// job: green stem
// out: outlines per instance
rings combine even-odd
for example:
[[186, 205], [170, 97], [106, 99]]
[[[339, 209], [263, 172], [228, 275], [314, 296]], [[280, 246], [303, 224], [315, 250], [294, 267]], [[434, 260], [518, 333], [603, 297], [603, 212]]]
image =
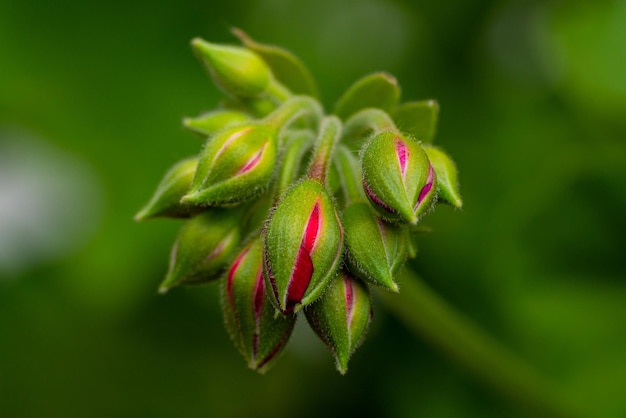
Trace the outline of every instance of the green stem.
[[262, 122], [278, 131], [285, 128], [293, 121], [300, 117], [305, 115], [311, 119], [313, 123], [317, 124], [323, 113], [321, 106], [316, 100], [306, 96], [293, 96], [287, 100], [278, 108], [266, 117]]
[[410, 272], [404, 272], [400, 281], [402, 285], [400, 293], [378, 292], [382, 299], [390, 310], [406, 325], [437, 348], [443, 351], [457, 363], [465, 368], [484, 383], [511, 400], [515, 401], [522, 407], [528, 409], [532, 416], [538, 416], [554, 418], [577, 417], [582, 416], [564, 402], [553, 386], [521, 359], [501, 345], [481, 329], [448, 304], [415, 275]]
[[333, 150], [340, 137], [342, 126], [341, 121], [335, 116], [331, 115], [323, 118], [321, 123], [316, 145], [308, 170], [309, 177], [317, 180], [321, 183], [326, 185], [326, 181], [330, 162], [333, 154]]
[[359, 176], [359, 163], [349, 148], [344, 145], [339, 144], [335, 153], [334, 158], [335, 165], [338, 170], [346, 206], [350, 204], [362, 201], [367, 201], [362, 189], [361, 180]]
[[272, 78], [268, 86], [267, 94], [273, 99], [280, 103], [282, 103], [294, 95], [282, 84], [273, 78]]
[[276, 188], [274, 194], [275, 198], [277, 198], [288, 189], [291, 184], [297, 179], [301, 167], [301, 163], [305, 154], [314, 141], [314, 134], [307, 130], [295, 132], [288, 138], [286, 148], [282, 156], [282, 165], [280, 166], [279, 175], [276, 184]]

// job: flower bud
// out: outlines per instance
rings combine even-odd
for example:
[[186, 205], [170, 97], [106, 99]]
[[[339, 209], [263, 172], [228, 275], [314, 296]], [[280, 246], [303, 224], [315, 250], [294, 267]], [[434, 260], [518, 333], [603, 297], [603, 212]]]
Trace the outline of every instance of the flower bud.
[[335, 357], [338, 371], [342, 374], [346, 373], [349, 359], [364, 339], [373, 314], [370, 294], [365, 284], [342, 271], [333, 281], [326, 293], [319, 300], [305, 309], [305, 315], [311, 327], [320, 338], [330, 349]]
[[392, 132], [383, 132], [373, 137], [364, 148], [362, 153], [363, 187], [370, 202], [387, 220], [409, 222], [415, 225], [421, 216], [434, 200], [435, 188], [434, 189], [435, 174], [426, 154], [417, 142], [410, 140], [399, 134]]
[[181, 198], [186, 194], [191, 184], [196, 168], [198, 162], [198, 158], [191, 158], [179, 162], [172, 167], [165, 175], [159, 184], [155, 192], [147, 205], [136, 214], [134, 220], [139, 221], [156, 217], [187, 217], [198, 209], [191, 205], [180, 203]]
[[245, 113], [235, 110], [220, 109], [202, 114], [200, 116], [193, 118], [183, 118], [183, 125], [190, 130], [195, 133], [206, 138], [223, 129], [238, 125], [250, 120], [250, 117]]
[[275, 315], [275, 309], [269, 300], [263, 276], [263, 243], [260, 237], [246, 246], [235, 259], [228, 270], [226, 280], [222, 288], [222, 308], [226, 326], [234, 343], [247, 361], [250, 368], [263, 373], [275, 362], [290, 337], [296, 319], [296, 315]]
[[226, 93], [238, 97], [253, 97], [263, 94], [268, 88], [271, 81], [271, 71], [264, 61], [255, 53], [243, 47], [220, 45], [207, 42], [199, 38], [194, 38], [191, 43], [196, 54], [206, 67], [216, 85]]
[[351, 272], [363, 279], [397, 292], [398, 288], [394, 280], [394, 276], [406, 259], [407, 255], [406, 233], [400, 225], [395, 225], [384, 222], [380, 217], [376, 215], [370, 205], [366, 203], [354, 203], [344, 210], [343, 217], [343, 224], [346, 238], [347, 262]]
[[182, 201], [200, 205], [214, 206], [244, 201], [258, 194], [268, 184], [272, 174], [276, 157], [276, 141], [274, 132], [263, 125], [248, 124], [241, 126], [227, 129], [218, 133], [215, 137], [208, 141], [200, 156], [197, 170], [190, 189]]
[[169, 270], [167, 275], [160, 287], [160, 292], [164, 293], [171, 287], [184, 284], [199, 284], [218, 279], [222, 270], [235, 253], [241, 240], [240, 211], [214, 208], [190, 219], [181, 227], [171, 253]]
[[341, 259], [343, 247], [343, 233], [341, 224], [330, 198], [323, 185], [315, 180], [306, 180], [299, 183], [289, 190], [273, 212], [264, 232], [265, 245], [264, 254], [264, 272], [268, 286], [272, 288], [273, 303], [283, 313], [289, 313], [313, 302], [322, 294], [335, 273]]
[[424, 148], [430, 160], [436, 175], [436, 184], [438, 191], [438, 199], [458, 208], [462, 208], [462, 201], [459, 190], [459, 186], [457, 176], [457, 169], [453, 160], [443, 151], [436, 147], [428, 146]]

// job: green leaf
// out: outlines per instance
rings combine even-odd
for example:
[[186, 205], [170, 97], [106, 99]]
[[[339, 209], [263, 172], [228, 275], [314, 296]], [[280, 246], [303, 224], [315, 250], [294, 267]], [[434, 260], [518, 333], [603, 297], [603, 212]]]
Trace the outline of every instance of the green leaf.
[[346, 119], [358, 111], [367, 108], [379, 108], [388, 112], [397, 105], [400, 97], [400, 89], [396, 79], [391, 74], [380, 72], [365, 76], [354, 83], [341, 97], [338, 101], [335, 107], [334, 113], [342, 119]]
[[439, 111], [439, 106], [437, 100], [428, 100], [424, 101], [417, 101], [407, 102], [399, 105], [390, 113], [399, 130], [406, 133], [414, 136], [419, 140], [425, 143], [432, 143], [435, 135]]
[[319, 97], [318, 90], [314, 80], [312, 76], [302, 61], [286, 49], [271, 45], [264, 44], [257, 42], [242, 30], [238, 28], [233, 28], [232, 33], [249, 49], [260, 55], [270, 68], [274, 76], [278, 81], [286, 86], [292, 93]]

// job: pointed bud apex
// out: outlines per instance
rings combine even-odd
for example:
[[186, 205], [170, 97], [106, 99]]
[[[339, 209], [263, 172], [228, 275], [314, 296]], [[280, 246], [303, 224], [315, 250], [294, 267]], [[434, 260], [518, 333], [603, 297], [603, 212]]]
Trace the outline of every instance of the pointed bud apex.
[[192, 42], [194, 52], [207, 68], [215, 84], [226, 93], [239, 97], [253, 97], [263, 94], [268, 89], [271, 79], [271, 71], [265, 62], [255, 53], [242, 47], [212, 44], [196, 37]]
[[328, 194], [322, 184], [314, 180], [305, 180], [289, 190], [271, 215], [265, 231], [264, 272], [268, 285], [272, 290], [273, 302], [282, 313], [289, 313], [313, 302], [322, 294], [335, 273], [341, 259], [343, 247], [343, 232], [339, 219]]
[[218, 279], [222, 270], [234, 254], [241, 240], [240, 219], [240, 211], [215, 208], [196, 216], [185, 223], [178, 233], [177, 238], [171, 253], [169, 271], [160, 288], [162, 294], [170, 288], [178, 285], [189, 284], [199, 284]]
[[398, 288], [394, 280], [394, 276], [407, 258], [406, 234], [401, 225], [395, 225], [384, 222], [373, 210], [368, 203], [355, 203], [346, 208], [343, 215], [346, 240], [346, 247], [348, 251], [347, 263], [352, 273], [377, 285], [385, 287], [392, 291], [397, 292]]
[[328, 346], [335, 356], [338, 371], [342, 374], [346, 373], [349, 359], [364, 339], [372, 316], [372, 308], [370, 295], [366, 286], [358, 280], [351, 277], [345, 272], [341, 272], [333, 281], [328, 290], [318, 301], [305, 309], [305, 315], [311, 327], [324, 343]]
[[205, 138], [212, 135], [221, 130], [244, 123], [250, 120], [250, 117], [245, 113], [239, 111], [233, 110], [220, 109], [202, 114], [200, 116], [193, 118], [183, 118], [183, 125], [193, 132]]
[[394, 132], [384, 132], [373, 137], [365, 147], [362, 153], [363, 187], [368, 198], [374, 207], [388, 220], [406, 222], [416, 224], [420, 215], [424, 213], [434, 194], [434, 172], [430, 168], [430, 164], [427, 156], [418, 143]]
[[276, 157], [276, 140], [273, 131], [262, 125], [250, 124], [224, 130], [208, 141], [200, 156], [197, 170], [188, 194], [183, 198], [183, 202], [187, 202], [192, 204], [213, 206], [244, 201], [260, 193], [268, 184], [273, 171]]
[[156, 217], [187, 217], [194, 213], [197, 209], [190, 205], [180, 203], [181, 198], [186, 194], [191, 184], [196, 168], [198, 162], [198, 158], [191, 158], [179, 162], [172, 167], [165, 175], [159, 184], [149, 203], [136, 214], [134, 220], [139, 221]]
[[427, 146], [424, 149], [428, 156], [435, 171], [437, 180], [436, 185], [438, 189], [438, 199], [458, 208], [462, 208], [462, 201], [459, 190], [456, 165], [449, 155], [437, 147]]
[[227, 272], [226, 280], [222, 288], [222, 308], [227, 328], [234, 343], [246, 359], [250, 368], [263, 373], [275, 362], [288, 340], [294, 327], [296, 316], [275, 315], [275, 309], [268, 299], [267, 290], [263, 277], [263, 242], [259, 237], [244, 248], [234, 260]]

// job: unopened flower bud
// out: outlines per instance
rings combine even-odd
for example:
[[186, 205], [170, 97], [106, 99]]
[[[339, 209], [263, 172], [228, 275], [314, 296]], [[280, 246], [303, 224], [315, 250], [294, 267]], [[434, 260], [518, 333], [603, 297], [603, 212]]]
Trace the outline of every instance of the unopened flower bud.
[[160, 292], [164, 293], [170, 288], [178, 285], [199, 284], [217, 279], [228, 262], [235, 253], [241, 240], [240, 211], [214, 208], [190, 219], [181, 227], [171, 253], [169, 270], [167, 275], [160, 287]]
[[273, 212], [265, 229], [264, 272], [268, 285], [272, 290], [273, 302], [282, 313], [289, 313], [313, 302], [322, 294], [335, 273], [341, 259], [343, 247], [343, 231], [337, 214], [330, 198], [323, 185], [315, 180], [306, 180], [299, 183], [288, 191]]
[[209, 112], [208, 112], [194, 118], [183, 118], [183, 125], [193, 132], [205, 138], [212, 135], [221, 130], [241, 124], [242, 124], [250, 120], [250, 116], [243, 112], [235, 110], [221, 109]]
[[275, 315], [275, 309], [268, 299], [267, 290], [263, 277], [263, 242], [259, 237], [244, 248], [235, 259], [228, 270], [226, 280], [222, 288], [222, 308], [227, 328], [235, 345], [246, 359], [249, 367], [262, 373], [266, 371], [276, 360], [289, 339], [295, 323], [296, 315]]
[[451, 157], [439, 148], [427, 145], [424, 149], [430, 160], [436, 175], [436, 184], [438, 191], [438, 199], [458, 208], [462, 208], [462, 201], [459, 190], [459, 186], [457, 176], [457, 169], [455, 164]]
[[354, 203], [344, 210], [343, 217], [343, 222], [346, 239], [347, 262], [351, 272], [363, 279], [397, 292], [398, 288], [394, 280], [394, 276], [407, 258], [407, 249], [406, 234], [401, 225], [396, 225], [385, 222], [376, 214], [368, 203]]
[[333, 281], [324, 295], [316, 302], [305, 309], [305, 315], [311, 327], [320, 338], [330, 349], [335, 357], [338, 371], [342, 374], [346, 373], [349, 359], [364, 339], [372, 316], [372, 308], [370, 294], [365, 284], [342, 271]]
[[434, 187], [435, 174], [426, 154], [418, 143], [394, 132], [383, 132], [373, 137], [364, 148], [362, 153], [363, 187], [368, 198], [374, 207], [388, 220], [407, 222], [416, 224], [419, 218], [430, 206], [436, 191]]
[[254, 52], [242, 47], [215, 44], [207, 42], [199, 38], [195, 38], [191, 41], [194, 52], [207, 68], [215, 84], [226, 93], [240, 97], [254, 97], [262, 94], [268, 89], [272, 77], [270, 69], [262, 59]]
[[191, 158], [179, 162], [172, 167], [165, 175], [159, 184], [148, 204], [141, 209], [135, 216], [135, 220], [139, 221], [156, 217], [187, 217], [198, 209], [190, 205], [180, 203], [181, 198], [186, 194], [191, 184], [196, 168], [198, 162], [198, 158]]
[[208, 141], [200, 156], [198, 166], [190, 190], [182, 201], [200, 205], [213, 206], [240, 202], [255, 196], [267, 186], [272, 174], [276, 157], [276, 140], [274, 131], [262, 125], [254, 124], [248, 124], [222, 131]]

